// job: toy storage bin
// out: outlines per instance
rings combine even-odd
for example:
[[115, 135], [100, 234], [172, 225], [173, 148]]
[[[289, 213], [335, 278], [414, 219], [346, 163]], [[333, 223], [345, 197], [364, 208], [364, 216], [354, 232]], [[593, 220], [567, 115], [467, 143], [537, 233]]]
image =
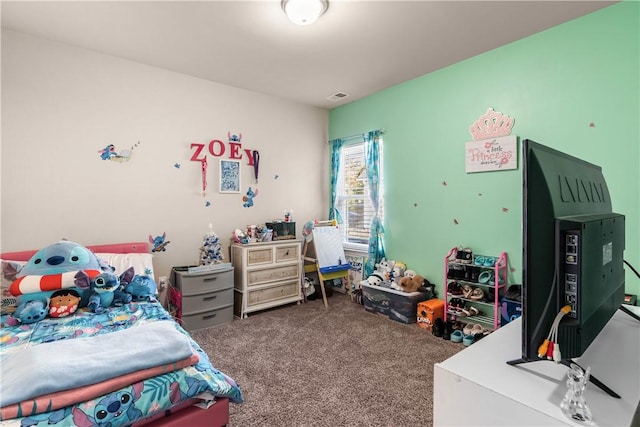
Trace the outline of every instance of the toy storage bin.
[[444, 301], [439, 299], [432, 299], [420, 302], [417, 304], [417, 325], [422, 328], [431, 331], [436, 319], [438, 318], [443, 319], [444, 315]]
[[405, 324], [416, 323], [417, 319], [417, 307], [418, 303], [432, 298], [431, 292], [417, 292], [409, 293], [366, 283], [362, 283], [362, 287], [364, 306], [366, 311], [383, 315], [391, 319]]

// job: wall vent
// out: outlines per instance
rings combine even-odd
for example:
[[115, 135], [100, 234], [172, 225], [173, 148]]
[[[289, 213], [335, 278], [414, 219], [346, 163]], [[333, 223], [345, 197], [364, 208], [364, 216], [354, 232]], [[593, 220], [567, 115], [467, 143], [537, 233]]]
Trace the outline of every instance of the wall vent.
[[338, 101], [349, 96], [348, 94], [341, 92], [336, 92], [336, 93], [326, 98], [327, 99], [333, 101]]

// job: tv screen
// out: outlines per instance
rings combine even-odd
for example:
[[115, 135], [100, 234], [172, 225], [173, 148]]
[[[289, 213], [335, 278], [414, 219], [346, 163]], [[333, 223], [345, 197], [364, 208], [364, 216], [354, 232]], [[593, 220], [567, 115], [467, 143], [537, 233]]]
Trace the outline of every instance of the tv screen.
[[509, 364], [540, 360], [539, 349], [547, 337], [557, 315], [563, 307], [567, 307], [557, 327], [557, 341], [560, 345], [562, 360], [581, 356], [623, 302], [625, 285], [623, 253], [625, 245], [625, 217], [613, 212], [609, 192], [601, 168], [598, 166], [530, 140], [523, 140], [523, 190], [522, 359]]

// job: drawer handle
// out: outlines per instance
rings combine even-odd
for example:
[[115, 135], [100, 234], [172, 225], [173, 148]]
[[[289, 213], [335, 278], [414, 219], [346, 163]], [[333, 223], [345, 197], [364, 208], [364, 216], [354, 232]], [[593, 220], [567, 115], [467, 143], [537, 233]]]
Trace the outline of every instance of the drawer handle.
[[202, 316], [203, 320], [208, 320], [206, 319], [214, 318], [216, 315], [216, 313], [213, 313], [213, 314]]
[[214, 296], [205, 297], [204, 296], [203, 301], [207, 301], [212, 300], [217, 298], [217, 295], [212, 295]]
[[217, 280], [217, 277], [208, 277], [210, 278], [206, 278], [205, 277], [204, 282], [213, 281]]

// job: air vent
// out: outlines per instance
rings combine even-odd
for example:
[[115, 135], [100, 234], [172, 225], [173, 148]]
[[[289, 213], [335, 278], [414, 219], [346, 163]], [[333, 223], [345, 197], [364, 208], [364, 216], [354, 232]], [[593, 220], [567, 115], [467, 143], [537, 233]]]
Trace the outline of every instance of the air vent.
[[338, 92], [326, 98], [327, 99], [333, 101], [338, 101], [349, 96], [348, 94], [342, 92]]

